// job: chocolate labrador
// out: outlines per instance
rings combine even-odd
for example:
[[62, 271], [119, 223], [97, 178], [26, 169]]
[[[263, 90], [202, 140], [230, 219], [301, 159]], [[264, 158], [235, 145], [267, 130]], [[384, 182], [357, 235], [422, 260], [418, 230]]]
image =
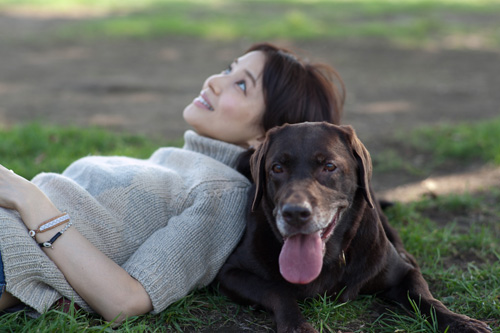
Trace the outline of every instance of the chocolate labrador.
[[448, 332], [491, 332], [485, 323], [452, 312], [432, 296], [415, 260], [404, 248], [398, 234], [389, 224], [376, 201], [370, 185], [372, 167], [370, 155], [350, 126], [338, 126], [325, 123], [305, 123], [279, 127], [268, 132], [265, 140], [252, 156], [250, 166], [256, 189], [249, 201], [252, 206], [245, 233], [240, 243], [217, 276], [220, 290], [238, 303], [262, 306], [274, 314], [278, 332], [316, 332], [302, 315], [296, 300], [323, 294], [337, 296], [341, 302], [355, 299], [358, 294], [374, 294], [399, 303], [411, 310], [409, 299], [419, 304], [421, 312], [429, 314], [434, 308], [440, 331], [449, 328]]

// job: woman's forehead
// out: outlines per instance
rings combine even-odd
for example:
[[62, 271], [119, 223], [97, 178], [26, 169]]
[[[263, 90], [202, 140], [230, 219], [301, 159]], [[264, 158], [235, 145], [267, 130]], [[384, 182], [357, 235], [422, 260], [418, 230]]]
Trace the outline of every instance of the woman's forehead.
[[246, 53], [240, 57], [236, 58], [234, 61], [236, 64], [255, 67], [258, 68], [263, 69], [266, 61], [266, 57], [263, 51], [252, 51], [247, 53]]
[[243, 66], [248, 69], [252, 71], [256, 76], [261, 76], [266, 60], [265, 54], [261, 51], [252, 51], [245, 54], [234, 60], [234, 63]]

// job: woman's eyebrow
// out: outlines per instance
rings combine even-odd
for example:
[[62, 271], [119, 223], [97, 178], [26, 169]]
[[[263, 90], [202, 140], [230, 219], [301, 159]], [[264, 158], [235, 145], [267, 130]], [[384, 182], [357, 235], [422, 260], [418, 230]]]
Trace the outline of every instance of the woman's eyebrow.
[[246, 70], [245, 71], [246, 75], [250, 78], [255, 88], [256, 84], [256, 79], [252, 73], [250, 71]]
[[[249, 77], [252, 82], [254, 87], [256, 86], [257, 80], [256, 78], [249, 70], [245, 69], [244, 71], [247, 76]], [[234, 64], [238, 64], [238, 58], [236, 58], [233, 62]]]

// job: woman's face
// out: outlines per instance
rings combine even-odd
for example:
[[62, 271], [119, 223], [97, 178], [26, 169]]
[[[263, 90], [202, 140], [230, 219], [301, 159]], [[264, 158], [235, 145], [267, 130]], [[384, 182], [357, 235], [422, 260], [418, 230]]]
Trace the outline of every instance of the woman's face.
[[198, 134], [245, 147], [255, 145], [264, 134], [261, 122], [265, 107], [262, 85], [262, 73], [266, 59], [264, 53], [260, 51], [254, 51], [237, 58], [224, 72], [209, 77], [204, 83], [201, 93], [184, 109], [183, 114], [185, 121], [195, 129]]

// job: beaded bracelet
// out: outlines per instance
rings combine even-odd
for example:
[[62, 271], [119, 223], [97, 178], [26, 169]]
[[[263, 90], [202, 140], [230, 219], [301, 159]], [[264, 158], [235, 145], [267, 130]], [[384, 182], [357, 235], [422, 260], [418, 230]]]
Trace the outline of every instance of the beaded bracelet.
[[37, 233], [42, 233], [46, 231], [50, 230], [69, 221], [69, 216], [66, 212], [62, 214], [57, 216], [40, 224], [38, 228], [34, 230], [29, 230], [29, 235], [34, 239]]
[[69, 228], [72, 224], [71, 220], [63, 229], [55, 234], [50, 240], [45, 242], [39, 243], [37, 244], [42, 248], [53, 248], [53, 243]]

